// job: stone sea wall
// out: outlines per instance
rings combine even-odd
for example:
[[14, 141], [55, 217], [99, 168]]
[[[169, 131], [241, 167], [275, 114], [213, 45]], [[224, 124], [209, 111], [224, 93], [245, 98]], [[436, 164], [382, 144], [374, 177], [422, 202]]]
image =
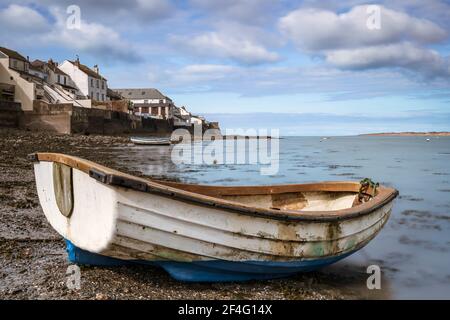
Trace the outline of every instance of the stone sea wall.
[[[14, 127], [32, 131], [44, 131], [65, 134], [101, 134], [105, 135], [126, 134], [131, 134], [135, 133], [152, 135], [169, 136], [175, 129], [180, 128], [186, 129], [192, 135], [194, 135], [194, 126], [188, 127], [175, 127], [172, 120], [145, 118], [116, 110], [127, 110], [123, 103], [112, 103], [107, 106], [107, 109], [103, 106], [91, 108], [86, 108], [74, 106], [70, 103], [64, 104], [48, 104], [42, 101], [34, 100], [32, 111], [21, 111], [20, 103], [0, 101], [0, 127]], [[219, 124], [215, 122], [211, 122], [203, 125], [201, 133], [209, 129], [216, 129], [220, 132]]]
[[167, 120], [153, 119], [143, 119], [137, 116], [123, 112], [103, 109], [77, 107], [70, 104], [49, 104], [39, 101], [35, 101], [33, 107], [33, 111], [20, 113], [19, 127], [29, 130], [35, 131], [44, 131], [68, 134], [78, 133], [91, 134], [103, 134], [108, 135], [134, 133], [144, 133], [162, 135], [169, 135], [173, 129], [173, 123]]
[[22, 113], [20, 103], [13, 102], [7, 101], [0, 101], [0, 127], [18, 127], [21, 114]]

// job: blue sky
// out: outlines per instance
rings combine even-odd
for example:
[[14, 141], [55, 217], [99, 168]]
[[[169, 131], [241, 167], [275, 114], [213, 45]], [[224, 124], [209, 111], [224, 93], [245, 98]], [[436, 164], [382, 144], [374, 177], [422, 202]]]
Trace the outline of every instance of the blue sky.
[[[377, 131], [450, 130], [449, 114], [450, 92], [450, 2], [442, 0], [396, 0], [375, 2], [380, 10], [379, 28], [367, 28], [367, 22], [376, 17], [364, 1], [352, 0], [337, 1], [209, 0], [178, 1], [174, 0], [90, 1], [86, 0], [0, 0], [0, 45], [12, 48], [31, 58], [62, 60], [73, 59], [78, 54], [83, 64], [91, 66], [98, 64], [110, 87], [156, 87], [172, 98], [178, 106], [185, 105], [194, 113], [207, 114], [209, 119], [221, 121], [223, 127], [272, 127], [275, 121], [284, 134], [350, 134]], [[67, 29], [67, 7], [73, 4], [78, 5], [81, 11], [81, 29]], [[354, 116], [360, 121], [366, 125], [355, 125]]]

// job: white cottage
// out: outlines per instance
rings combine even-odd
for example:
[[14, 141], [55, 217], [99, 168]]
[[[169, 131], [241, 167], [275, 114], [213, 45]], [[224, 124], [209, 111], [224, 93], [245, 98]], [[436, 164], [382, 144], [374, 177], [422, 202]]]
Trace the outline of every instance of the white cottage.
[[174, 105], [170, 98], [162, 94], [159, 90], [152, 88], [145, 88], [143, 89], [113, 89], [123, 97], [128, 100], [130, 100], [133, 104], [134, 114], [140, 115], [144, 117], [148, 117], [160, 119], [173, 119]]
[[102, 76], [99, 72], [98, 66], [96, 64], [92, 69], [80, 63], [79, 59], [74, 61], [66, 60], [58, 67], [72, 79], [79, 90], [84, 96], [88, 97], [93, 100], [100, 101], [105, 101], [109, 100], [107, 93], [107, 79]]
[[43, 97], [43, 91], [40, 85], [32, 79], [33, 76], [28, 74], [29, 64], [29, 60], [17, 52], [8, 48], [0, 47], [0, 100], [12, 101], [20, 103], [22, 110], [29, 111], [33, 110], [33, 101], [37, 98]]
[[75, 99], [79, 93], [77, 88], [75, 84], [69, 76], [58, 67], [58, 63], [51, 59], [46, 62], [39, 60], [34, 60], [31, 64], [29, 68], [29, 73], [42, 79], [47, 83], [64, 91], [63, 94], [70, 95], [71, 99]]

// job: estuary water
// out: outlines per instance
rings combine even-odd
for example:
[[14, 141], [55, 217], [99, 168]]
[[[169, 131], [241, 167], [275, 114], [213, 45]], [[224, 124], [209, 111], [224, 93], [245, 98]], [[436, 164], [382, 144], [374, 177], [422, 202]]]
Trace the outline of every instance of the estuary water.
[[[382, 287], [376, 295], [368, 295], [387, 299], [410, 298], [450, 298], [450, 137], [402, 137], [355, 136], [351, 137], [330, 137], [326, 139], [319, 137], [285, 137], [279, 140], [279, 167], [277, 173], [269, 176], [261, 174], [261, 168], [268, 165], [248, 164], [223, 164], [219, 161], [215, 164], [174, 164], [171, 160], [172, 147], [142, 146], [132, 146], [117, 152], [117, 161], [122, 165], [150, 176], [177, 179], [184, 182], [217, 185], [256, 185], [279, 184], [339, 180], [360, 180], [367, 177], [384, 185], [392, 186], [399, 190], [400, 195], [395, 201], [391, 218], [376, 238], [360, 251], [323, 271], [333, 273], [337, 276], [344, 273], [365, 272], [367, 266], [375, 264], [380, 266], [382, 274]], [[366, 283], [361, 283], [360, 287], [363, 297], [367, 293]], [[250, 149], [250, 153], [255, 153], [258, 149]]]

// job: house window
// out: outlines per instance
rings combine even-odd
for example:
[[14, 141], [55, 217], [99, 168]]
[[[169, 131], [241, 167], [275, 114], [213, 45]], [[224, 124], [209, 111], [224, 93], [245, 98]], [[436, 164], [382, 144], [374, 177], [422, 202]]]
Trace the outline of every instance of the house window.
[[152, 107], [151, 111], [152, 115], [157, 116], [158, 114], [158, 107]]
[[100, 99], [99, 98], [99, 94], [97, 91], [96, 96], [96, 100], [99, 101]]
[[146, 100], [145, 98], [144, 103], [147, 104], [148, 102], [147, 98]]
[[102, 89], [105, 89], [105, 81], [102, 81]]
[[148, 114], [149, 112], [149, 107], [141, 107], [141, 113], [145, 113]]
[[64, 81], [64, 85], [66, 85], [66, 79], [68, 78], [64, 77], [63, 76]]
[[95, 80], [91, 79], [91, 87], [95, 86], [94, 85], [94, 81]]
[[102, 94], [102, 101], [105, 101], [104, 94]]
[[17, 68], [17, 61], [15, 60], [11, 61], [13, 62], [13, 67], [16, 68]]
[[60, 83], [61, 83], [60, 76], [61, 75], [57, 75], [57, 82]]
[[163, 103], [165, 102], [161, 99], [160, 101], [159, 99], [159, 103]]
[[99, 88], [99, 81], [97, 78], [96, 83], [96, 87]]
[[94, 94], [95, 93], [91, 92], [91, 97], [92, 101], [94, 98]]

